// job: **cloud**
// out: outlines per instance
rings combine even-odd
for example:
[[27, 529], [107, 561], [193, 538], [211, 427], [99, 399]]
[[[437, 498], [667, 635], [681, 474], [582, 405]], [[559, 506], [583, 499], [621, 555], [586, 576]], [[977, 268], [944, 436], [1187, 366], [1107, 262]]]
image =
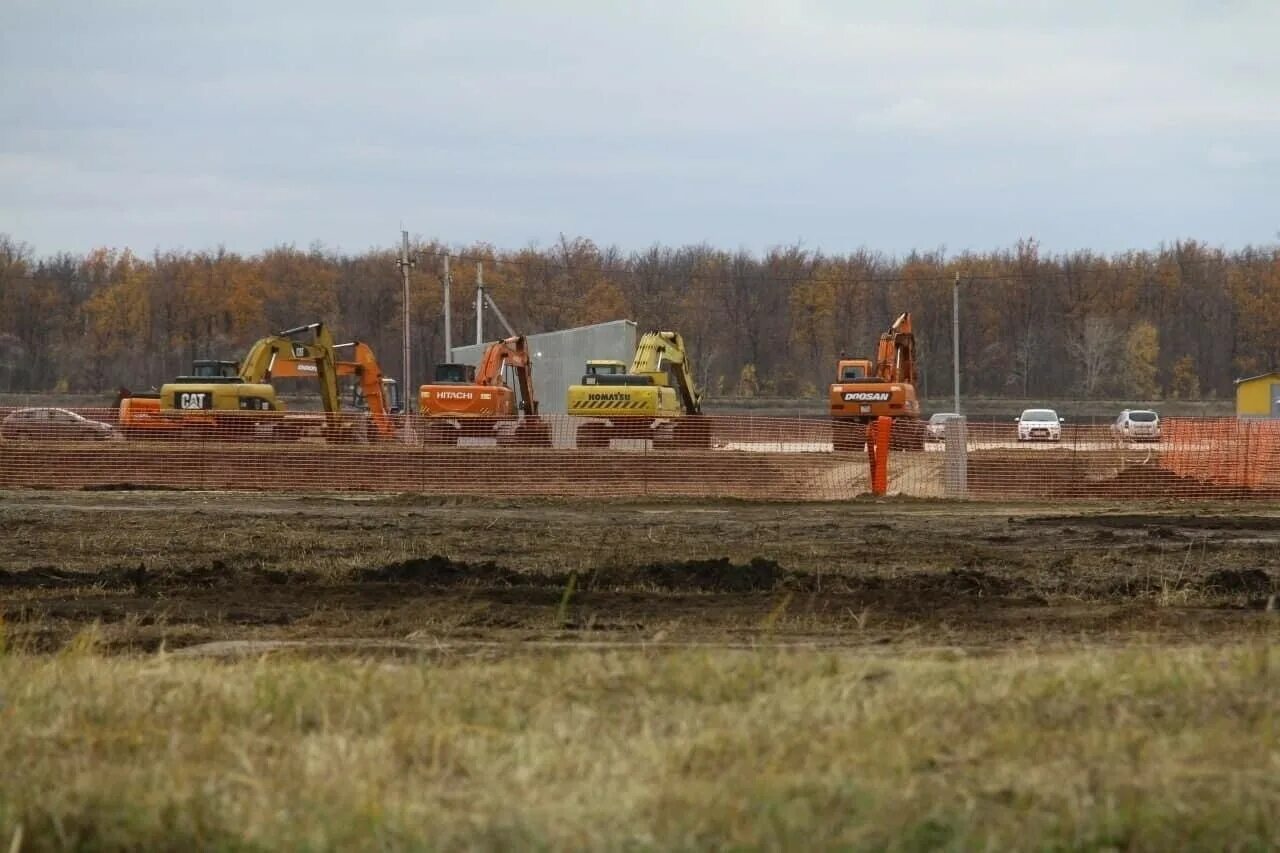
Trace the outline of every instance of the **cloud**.
[[729, 246], [764, 246], [797, 236], [829, 248], [1006, 245], [1034, 229], [1066, 242], [1053, 248], [1142, 246], [1180, 235], [1236, 244], [1270, 237], [1274, 172], [1258, 154], [1280, 143], [1280, 57], [1270, 47], [1280, 27], [1280, 5], [1045, 3], [894, 4], [709, 0], [695, 4], [481, 3], [264, 4], [238, 0], [217, 7], [122, 0], [93, 4], [74, 14], [35, 0], [15, 0], [1, 38], [0, 229], [53, 250], [101, 243], [231, 245], [250, 250], [284, 240], [360, 246], [392, 239], [398, 223], [444, 239], [518, 245], [568, 232], [633, 246], [710, 239]]

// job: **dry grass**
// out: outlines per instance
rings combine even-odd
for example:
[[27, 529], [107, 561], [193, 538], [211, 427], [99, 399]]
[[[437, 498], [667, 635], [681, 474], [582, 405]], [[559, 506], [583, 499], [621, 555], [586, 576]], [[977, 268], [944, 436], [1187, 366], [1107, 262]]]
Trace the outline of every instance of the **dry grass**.
[[28, 848], [341, 848], [432, 847], [616, 849], [729, 847], [894, 849], [971, 848], [1263, 849], [1280, 843], [1280, 678], [1280, 660], [1266, 643], [1222, 647], [1083, 649], [1047, 654], [1021, 650], [993, 657], [698, 651], [523, 655], [495, 661], [404, 662], [268, 658], [233, 664], [168, 657], [103, 657], [88, 634], [59, 656], [0, 655], [0, 846], [21, 827]]

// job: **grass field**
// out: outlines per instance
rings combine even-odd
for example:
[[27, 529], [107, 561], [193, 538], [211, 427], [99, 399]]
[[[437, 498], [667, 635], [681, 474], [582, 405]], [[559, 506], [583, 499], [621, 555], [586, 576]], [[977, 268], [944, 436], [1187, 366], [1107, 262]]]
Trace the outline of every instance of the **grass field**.
[[584, 849], [742, 847], [903, 849], [1265, 849], [1280, 842], [1280, 744], [1276, 655], [1266, 642], [1222, 647], [1087, 649], [1041, 653], [885, 655], [716, 650], [584, 652], [414, 662], [269, 658], [229, 664], [164, 656], [104, 658], [87, 637], [58, 657], [9, 655], [0, 660], [0, 680], [7, 685], [0, 738], [0, 824], [40, 848], [332, 847], [370, 849], [402, 846]]
[[797, 506], [728, 502], [517, 501], [164, 492], [7, 492], [0, 501], [0, 849], [280, 848], [683, 849], [1270, 849], [1280, 844], [1280, 611], [1280, 508], [1269, 504], [1055, 505], [872, 501]]

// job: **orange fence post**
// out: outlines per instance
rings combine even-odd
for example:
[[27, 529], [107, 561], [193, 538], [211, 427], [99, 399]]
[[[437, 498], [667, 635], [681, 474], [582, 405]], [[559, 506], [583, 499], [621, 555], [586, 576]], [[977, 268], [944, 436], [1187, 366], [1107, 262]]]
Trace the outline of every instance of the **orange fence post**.
[[867, 446], [870, 469], [871, 493], [876, 496], [883, 496], [887, 494], [888, 478], [888, 458], [892, 425], [892, 419], [888, 417], [879, 417], [867, 428]]

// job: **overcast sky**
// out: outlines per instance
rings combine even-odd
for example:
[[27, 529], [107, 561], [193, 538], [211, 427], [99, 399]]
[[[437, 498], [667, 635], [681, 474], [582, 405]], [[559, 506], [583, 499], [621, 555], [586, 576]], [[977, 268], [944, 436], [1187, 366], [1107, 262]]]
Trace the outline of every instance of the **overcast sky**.
[[1280, 223], [1280, 2], [1144, 2], [778, 2], [693, 0], [682, 2], [264, 2], [5, 0], [0, 30], [0, 229], [46, 253], [105, 245], [138, 250], [225, 247], [250, 252], [287, 242], [356, 251], [395, 243], [402, 223], [413, 235], [509, 248], [553, 242], [561, 232], [628, 249], [694, 243], [757, 250], [798, 241], [829, 252], [993, 249], [1033, 235], [1049, 250], [1146, 248], [1188, 237], [1228, 247], [1275, 242]]

